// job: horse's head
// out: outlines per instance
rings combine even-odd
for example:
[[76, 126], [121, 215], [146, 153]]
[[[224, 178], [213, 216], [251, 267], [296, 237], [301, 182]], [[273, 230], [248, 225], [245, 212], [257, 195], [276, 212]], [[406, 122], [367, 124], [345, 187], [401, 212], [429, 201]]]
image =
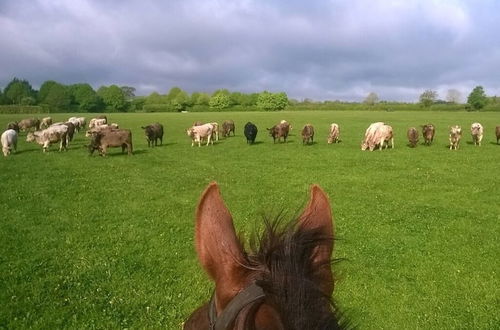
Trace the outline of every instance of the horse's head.
[[186, 329], [339, 329], [338, 314], [331, 300], [334, 285], [331, 267], [331, 260], [334, 230], [328, 197], [318, 185], [312, 185], [309, 202], [302, 214], [284, 229], [279, 229], [276, 221], [266, 223], [267, 227], [262, 237], [258, 238], [260, 245], [249, 254], [245, 251], [237, 237], [230, 212], [225, 205], [216, 183], [211, 183], [203, 193], [196, 211], [196, 227], [195, 238], [197, 254], [202, 266], [215, 283], [215, 291], [211, 301], [197, 309], [183, 326]]

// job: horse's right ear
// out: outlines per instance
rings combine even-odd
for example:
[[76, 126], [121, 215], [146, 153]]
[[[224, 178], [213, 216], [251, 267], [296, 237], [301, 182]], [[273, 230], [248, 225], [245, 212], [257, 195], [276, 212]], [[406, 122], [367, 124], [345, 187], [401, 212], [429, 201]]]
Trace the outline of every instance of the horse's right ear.
[[211, 182], [202, 194], [196, 210], [196, 229], [195, 234], [196, 250], [200, 261], [204, 269], [216, 283], [217, 306], [223, 308], [232, 298], [236, 293], [244, 288], [245, 283], [241, 283], [242, 275], [245, 271], [244, 265], [245, 259], [241, 245], [236, 235], [231, 214], [225, 205], [216, 182]]

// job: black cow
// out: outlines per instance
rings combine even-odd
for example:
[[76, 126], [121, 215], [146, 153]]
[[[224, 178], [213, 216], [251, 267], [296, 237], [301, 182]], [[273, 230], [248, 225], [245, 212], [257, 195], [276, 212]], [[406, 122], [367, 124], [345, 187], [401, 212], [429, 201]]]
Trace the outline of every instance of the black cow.
[[247, 140], [247, 144], [253, 144], [255, 141], [256, 136], [258, 131], [257, 127], [253, 123], [249, 122], [248, 121], [244, 127], [244, 134]]
[[[163, 134], [163, 125], [159, 123], [154, 123], [147, 126], [141, 128], [145, 130], [145, 133], [148, 144], [148, 147], [152, 147], [157, 146], [157, 142], [158, 138], [160, 140], [160, 144], [162, 144]], [[154, 146], [153, 144], [154, 141]]]

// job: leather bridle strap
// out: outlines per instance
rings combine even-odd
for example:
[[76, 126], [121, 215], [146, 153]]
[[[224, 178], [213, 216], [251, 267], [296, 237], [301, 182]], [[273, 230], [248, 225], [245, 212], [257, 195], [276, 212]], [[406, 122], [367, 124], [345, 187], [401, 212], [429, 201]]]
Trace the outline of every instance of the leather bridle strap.
[[210, 330], [227, 330], [229, 326], [233, 323], [241, 310], [248, 305], [260, 299], [265, 297], [265, 293], [261, 287], [254, 283], [249, 286], [237, 294], [228, 304], [218, 317], [217, 316], [215, 302], [215, 291], [212, 296], [209, 307], [209, 312]]

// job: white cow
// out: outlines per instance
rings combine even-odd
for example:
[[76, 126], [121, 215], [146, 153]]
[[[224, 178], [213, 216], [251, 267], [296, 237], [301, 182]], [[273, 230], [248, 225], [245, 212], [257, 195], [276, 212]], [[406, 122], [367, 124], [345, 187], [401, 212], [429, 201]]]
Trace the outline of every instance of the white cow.
[[450, 145], [449, 149], [452, 150], [452, 149], [457, 150], [459, 147], [459, 145], [461, 137], [461, 127], [457, 125], [450, 127], [449, 138]]
[[7, 129], [7, 130], [3, 132], [0, 139], [1, 141], [2, 147], [2, 151], [4, 155], [4, 156], [8, 156], [12, 151], [12, 148], [15, 152], [17, 149], [17, 143], [18, 133], [13, 129]]
[[202, 139], [206, 138], [207, 140], [207, 146], [212, 142], [213, 145], [213, 139], [211, 142], [211, 140], [213, 129], [213, 125], [211, 124], [205, 124], [203, 125], [197, 126], [193, 126], [186, 131], [187, 135], [191, 137], [192, 141], [192, 146], [194, 146], [194, 143], [197, 142], [200, 148], [201, 144]]
[[374, 136], [378, 128], [384, 125], [384, 123], [382, 122], [375, 122], [370, 125], [365, 132], [365, 135], [363, 140], [361, 144], [361, 150], [365, 150], [369, 148], [369, 146], [373, 144]]
[[59, 151], [62, 151], [62, 149], [66, 149], [67, 141], [66, 141], [68, 129], [67, 125], [55, 125], [41, 131], [36, 131], [27, 135], [27, 142], [31, 142], [35, 141], [43, 147], [43, 152], [47, 152], [50, 144], [60, 142], [60, 146]]
[[335, 123], [332, 123], [330, 126], [329, 136], [328, 137], [328, 141], [327, 139], [328, 144], [336, 143], [340, 142], [339, 137], [340, 132], [339, 127], [339, 125]]
[[474, 145], [476, 145], [481, 146], [481, 142], [483, 137], [483, 126], [479, 123], [473, 123], [471, 126], [471, 132], [472, 138]]

